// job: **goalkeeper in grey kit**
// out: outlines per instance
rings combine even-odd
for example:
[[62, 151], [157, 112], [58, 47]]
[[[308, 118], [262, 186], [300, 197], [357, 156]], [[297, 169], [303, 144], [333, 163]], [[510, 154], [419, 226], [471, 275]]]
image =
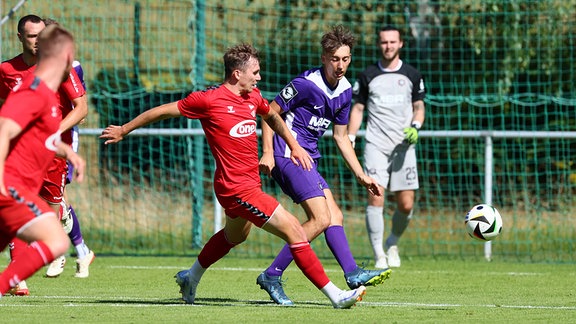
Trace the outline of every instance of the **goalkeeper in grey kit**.
[[354, 143], [363, 118], [365, 107], [367, 111], [366, 144], [364, 151], [364, 167], [366, 174], [377, 180], [382, 192], [387, 189], [394, 193], [397, 205], [393, 215], [391, 232], [384, 243], [383, 240], [385, 227], [383, 214], [384, 196], [369, 195], [366, 211], [366, 224], [376, 263], [375, 268], [400, 267], [400, 259], [398, 251], [398, 240], [404, 232], [412, 216], [415, 198], [415, 192], [419, 187], [415, 145], [418, 141], [418, 132], [425, 120], [425, 88], [423, 79], [419, 71], [400, 59], [400, 50], [403, 45], [400, 31], [392, 26], [386, 26], [378, 31], [378, 43], [382, 56], [377, 62], [367, 67], [358, 77], [353, 88], [353, 96], [354, 104], [351, 111], [348, 129], [350, 140]]

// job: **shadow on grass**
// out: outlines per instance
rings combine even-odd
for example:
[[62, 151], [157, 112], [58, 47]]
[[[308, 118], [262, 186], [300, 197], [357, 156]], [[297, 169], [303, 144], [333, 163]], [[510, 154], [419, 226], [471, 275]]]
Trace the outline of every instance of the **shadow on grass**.
[[[271, 301], [259, 300], [245, 300], [230, 298], [198, 298], [195, 303], [189, 306], [246, 306], [264, 306], [281, 307], [285, 308], [303, 306], [307, 307], [318, 306], [326, 307], [327, 303], [313, 302], [314, 301], [299, 302], [294, 306], [284, 306], [278, 305]], [[114, 304], [137, 305], [187, 305], [179, 298], [172, 298], [168, 299], [145, 300], [135, 299], [122, 299], [114, 300], [112, 299], [98, 300], [94, 302], [102, 304]], [[87, 302], [85, 303], [94, 303], [93, 301]]]

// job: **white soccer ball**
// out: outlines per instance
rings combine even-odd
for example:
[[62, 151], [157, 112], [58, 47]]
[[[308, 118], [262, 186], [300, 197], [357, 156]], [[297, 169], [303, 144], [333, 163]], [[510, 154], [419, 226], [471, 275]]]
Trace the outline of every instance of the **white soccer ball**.
[[486, 204], [478, 204], [471, 209], [466, 215], [465, 222], [466, 229], [469, 235], [474, 238], [481, 241], [490, 241], [499, 235], [502, 230], [502, 219], [497, 209], [490, 205]]

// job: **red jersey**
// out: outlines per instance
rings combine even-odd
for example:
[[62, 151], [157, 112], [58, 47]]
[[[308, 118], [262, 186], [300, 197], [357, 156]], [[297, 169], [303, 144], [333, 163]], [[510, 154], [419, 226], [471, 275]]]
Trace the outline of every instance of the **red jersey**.
[[[13, 58], [0, 64], [0, 98], [6, 99], [9, 93], [29, 75], [35, 71], [36, 65], [28, 66], [24, 61], [21, 54]], [[57, 94], [60, 101], [59, 105], [61, 118], [65, 118], [73, 108], [72, 101], [73, 100], [82, 96], [86, 93], [79, 77], [75, 69], [71, 69], [69, 76], [61, 85]], [[71, 145], [73, 141], [72, 134], [72, 130], [62, 133], [62, 141], [67, 144]]]
[[223, 85], [218, 87], [192, 93], [178, 102], [178, 107], [182, 115], [188, 118], [200, 120], [213, 156], [216, 162], [216, 168], [214, 178], [214, 189], [217, 195], [230, 196], [242, 193], [243, 189], [262, 188], [259, 173], [258, 141], [256, 131], [256, 114], [267, 114], [270, 108], [266, 99], [263, 98], [259, 90], [255, 89], [249, 94], [242, 96], [235, 95]]
[[6, 99], [13, 88], [22, 83], [22, 80], [35, 71], [36, 65], [29, 66], [24, 62], [22, 54], [21, 54], [11, 59], [0, 63], [0, 99]]
[[22, 129], [22, 133], [11, 141], [8, 155], [5, 162], [4, 179], [6, 187], [13, 185], [22, 185], [33, 192], [38, 193], [48, 166], [54, 158], [57, 144], [60, 140], [60, 135], [58, 131], [61, 120], [58, 107], [58, 101], [55, 93], [50, 90], [41, 80], [33, 75], [30, 75], [9, 95], [0, 112], [1, 117], [9, 118], [19, 124]]
[[[57, 94], [60, 102], [59, 106], [62, 114], [62, 118], [66, 117], [72, 110], [73, 108], [72, 100], [84, 96], [86, 92], [77, 73], [75, 69], [71, 69], [68, 77], [61, 85]], [[72, 130], [69, 130], [62, 133], [62, 141], [67, 144], [72, 145], [73, 141], [72, 134]]]

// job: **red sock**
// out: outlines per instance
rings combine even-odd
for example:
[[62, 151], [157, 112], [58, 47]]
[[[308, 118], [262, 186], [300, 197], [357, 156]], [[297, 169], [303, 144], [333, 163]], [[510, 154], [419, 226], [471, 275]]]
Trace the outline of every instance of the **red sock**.
[[20, 239], [16, 238], [15, 237], [13, 241], [9, 243], [10, 251], [10, 256], [11, 260], [13, 260], [18, 257], [18, 255], [23, 253], [26, 249], [28, 247], [28, 243]]
[[2, 295], [6, 294], [9, 289], [16, 286], [19, 282], [28, 278], [45, 265], [48, 264], [54, 260], [54, 256], [47, 246], [41, 241], [33, 242], [17, 255], [8, 266], [0, 275], [0, 294]]
[[219, 260], [227, 254], [236, 244], [231, 243], [227, 240], [223, 230], [221, 230], [213, 235], [206, 244], [201, 251], [198, 257], [198, 261], [203, 268], [207, 268]]
[[330, 281], [326, 274], [320, 261], [310, 246], [308, 242], [301, 242], [290, 245], [290, 250], [295, 262], [309, 280], [319, 289], [321, 289], [327, 285]]

